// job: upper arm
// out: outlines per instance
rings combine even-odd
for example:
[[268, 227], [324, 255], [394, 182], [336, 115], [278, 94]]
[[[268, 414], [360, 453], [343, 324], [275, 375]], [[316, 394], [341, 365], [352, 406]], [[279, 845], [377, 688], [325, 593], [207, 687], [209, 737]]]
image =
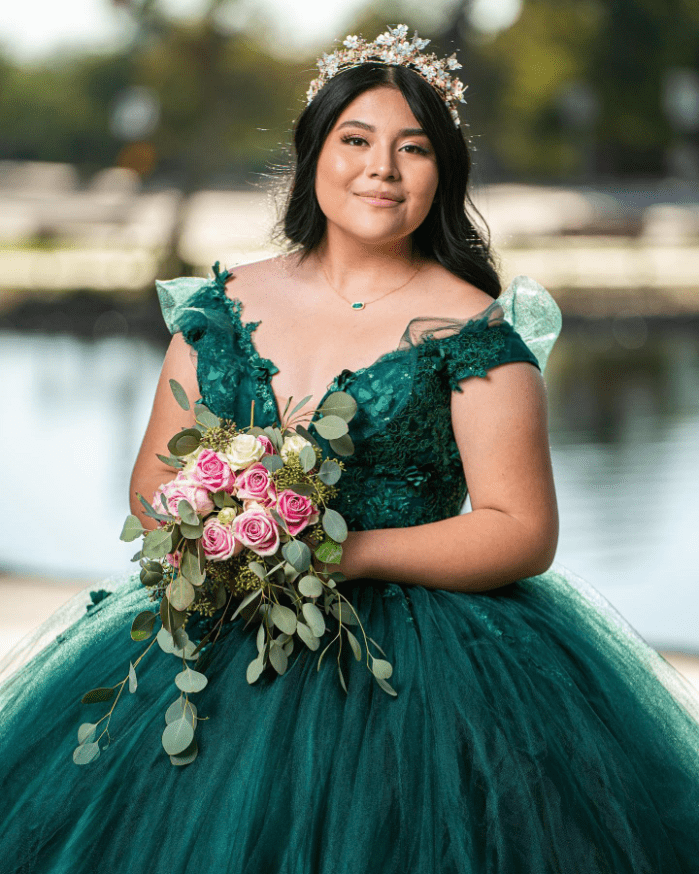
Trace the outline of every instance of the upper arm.
[[[173, 470], [158, 460], [155, 453], [168, 455], [167, 443], [173, 435], [183, 428], [193, 427], [195, 423], [193, 405], [200, 395], [193, 353], [180, 333], [175, 333], [172, 338], [165, 357], [156, 390], [151, 414], [135, 464], [132, 479], [132, 491], [138, 491], [150, 498], [155, 486], [173, 477]], [[169, 382], [172, 378], [182, 385], [190, 402], [190, 411], [184, 411], [173, 396]]]
[[485, 377], [470, 377], [460, 382], [461, 392], [452, 392], [452, 420], [455, 437], [460, 452], [473, 510], [492, 509], [511, 515], [529, 530], [535, 546], [552, 559], [558, 538], [558, 514], [549, 447], [546, 391], [543, 377], [537, 368], [526, 362], [511, 362], [491, 368]]

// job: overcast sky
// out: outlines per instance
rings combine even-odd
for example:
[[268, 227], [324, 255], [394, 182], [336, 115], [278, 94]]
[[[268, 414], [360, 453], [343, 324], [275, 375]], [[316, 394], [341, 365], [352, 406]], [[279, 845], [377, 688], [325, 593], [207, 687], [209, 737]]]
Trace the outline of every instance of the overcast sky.
[[[129, 16], [122, 10], [116, 9], [110, 0], [61, 0], [49, 3], [44, 0], [21, 0], [17, 3], [1, 0], [3, 9], [0, 13], [0, 43], [7, 54], [19, 60], [34, 60], [59, 51], [81, 51], [91, 48], [97, 51], [116, 47], [128, 39], [130, 32]], [[315, 47], [344, 35], [342, 28], [350, 22], [355, 11], [365, 4], [365, 0], [296, 0], [239, 0], [236, 18], [262, 14], [277, 23], [281, 34], [289, 46]], [[518, 17], [522, 0], [474, 0], [471, 15], [483, 30], [496, 30], [510, 25]], [[162, 0], [162, 6], [171, 13], [184, 17], [194, 14], [204, 5], [204, 0]], [[434, 8], [434, 4], [421, 4], [423, 8]], [[229, 24], [235, 27], [236, 21], [230, 20]]]

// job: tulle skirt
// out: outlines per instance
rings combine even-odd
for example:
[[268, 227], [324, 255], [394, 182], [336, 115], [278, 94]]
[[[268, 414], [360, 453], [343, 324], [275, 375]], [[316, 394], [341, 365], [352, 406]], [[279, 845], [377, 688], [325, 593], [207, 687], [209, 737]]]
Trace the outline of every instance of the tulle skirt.
[[72, 762], [79, 723], [97, 720], [110, 705], [79, 703], [86, 690], [119, 682], [144, 646], [129, 639], [130, 618], [153, 605], [135, 576], [112, 581], [100, 595], [80, 594], [16, 650], [0, 693], [0, 871], [45, 874], [209, 874], [644, 874], [686, 874], [699, 871], [699, 703], [692, 687], [634, 633], [594, 589], [557, 565], [545, 574], [487, 593], [465, 593], [368, 581], [343, 584], [369, 635], [383, 647], [394, 668], [395, 698], [388, 696], [345, 646], [341, 659], [349, 694], [341, 689], [332, 647], [317, 671], [317, 653], [295, 649], [287, 673], [247, 684], [246, 667], [256, 654], [255, 633], [238, 618], [217, 645], [208, 669], [209, 686], [197, 695], [199, 756], [190, 766], [174, 767], [161, 746], [165, 710], [178, 695], [173, 680], [182, 663], [154, 647], [139, 665], [137, 692], [123, 695], [110, 724], [111, 744], [88, 766]]

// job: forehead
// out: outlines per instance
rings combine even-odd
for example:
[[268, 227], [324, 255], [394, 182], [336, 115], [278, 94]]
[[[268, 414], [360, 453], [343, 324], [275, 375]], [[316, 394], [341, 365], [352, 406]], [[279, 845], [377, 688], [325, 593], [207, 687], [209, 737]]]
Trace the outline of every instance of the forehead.
[[401, 127], [419, 128], [419, 125], [409, 105], [398, 88], [387, 86], [382, 86], [369, 89], [351, 101], [339, 116], [336, 122], [336, 127], [350, 120], [362, 121], [377, 128], [382, 128], [394, 126]]

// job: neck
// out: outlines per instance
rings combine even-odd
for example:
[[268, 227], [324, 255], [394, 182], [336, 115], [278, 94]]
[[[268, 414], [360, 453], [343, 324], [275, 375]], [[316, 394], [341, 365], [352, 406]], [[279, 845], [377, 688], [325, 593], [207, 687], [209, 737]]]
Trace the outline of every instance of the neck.
[[388, 288], [391, 284], [395, 284], [418, 268], [419, 260], [412, 251], [412, 243], [409, 237], [384, 245], [371, 245], [344, 237], [340, 240], [329, 230], [316, 254], [322, 269], [336, 290], [349, 296], [355, 291], [365, 293], [367, 288], [375, 288], [377, 293]]

